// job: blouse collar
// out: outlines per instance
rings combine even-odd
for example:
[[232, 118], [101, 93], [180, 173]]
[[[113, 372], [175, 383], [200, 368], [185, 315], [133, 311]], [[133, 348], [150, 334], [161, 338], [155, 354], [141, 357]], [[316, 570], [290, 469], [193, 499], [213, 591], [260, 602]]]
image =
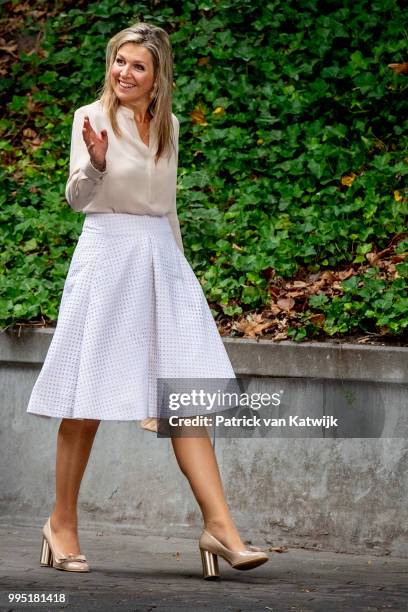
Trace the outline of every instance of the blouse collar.
[[[134, 111], [129, 108], [121, 104], [118, 105], [117, 111], [123, 114], [125, 116], [134, 119]], [[151, 120], [152, 122], [154, 119], [154, 115]]]

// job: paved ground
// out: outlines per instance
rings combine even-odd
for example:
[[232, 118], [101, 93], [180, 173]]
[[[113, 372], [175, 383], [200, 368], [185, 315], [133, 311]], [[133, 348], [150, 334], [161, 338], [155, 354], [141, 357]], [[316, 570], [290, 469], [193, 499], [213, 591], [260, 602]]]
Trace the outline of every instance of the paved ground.
[[[292, 549], [285, 553], [271, 552], [269, 563], [250, 571], [239, 572], [220, 559], [221, 580], [217, 581], [202, 580], [200, 557], [196, 540], [177, 537], [173, 538], [160, 537], [151, 534], [127, 535], [81, 528], [81, 546], [91, 565], [91, 573], [76, 574], [39, 566], [42, 518], [35, 527], [15, 522], [12, 526], [3, 520], [0, 524], [0, 610], [63, 610], [87, 612], [112, 611], [190, 612], [207, 611], [257, 612], [262, 611], [330, 612], [345, 611], [350, 612], [386, 610], [408, 611], [408, 560], [391, 557], [381, 557], [320, 552]], [[68, 604], [25, 606], [9, 604], [7, 594], [16, 593], [60, 593], [69, 597]]]

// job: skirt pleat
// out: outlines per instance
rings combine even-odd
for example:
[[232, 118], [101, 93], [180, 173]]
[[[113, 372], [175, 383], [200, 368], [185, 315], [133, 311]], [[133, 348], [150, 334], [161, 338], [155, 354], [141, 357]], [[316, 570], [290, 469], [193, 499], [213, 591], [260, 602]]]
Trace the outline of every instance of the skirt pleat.
[[48, 417], [111, 420], [137, 420], [157, 416], [157, 378], [235, 378], [234, 372], [201, 286], [190, 265], [178, 247], [166, 216], [135, 215], [126, 213], [88, 213], [70, 263], [59, 307], [57, 324], [42, 368], [35, 382], [26, 412]]

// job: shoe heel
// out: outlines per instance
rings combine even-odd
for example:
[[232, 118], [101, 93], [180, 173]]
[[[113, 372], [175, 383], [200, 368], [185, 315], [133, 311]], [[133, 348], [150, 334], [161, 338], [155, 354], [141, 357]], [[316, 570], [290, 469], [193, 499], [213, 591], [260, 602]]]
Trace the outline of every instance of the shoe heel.
[[203, 572], [203, 578], [211, 580], [211, 579], [215, 579], [219, 578], [219, 574], [218, 561], [217, 555], [205, 550], [200, 549], [201, 555], [202, 564]]
[[40, 562], [41, 566], [52, 566], [53, 562], [52, 553], [50, 548], [48, 542], [44, 536], [43, 537], [43, 538], [41, 550]]

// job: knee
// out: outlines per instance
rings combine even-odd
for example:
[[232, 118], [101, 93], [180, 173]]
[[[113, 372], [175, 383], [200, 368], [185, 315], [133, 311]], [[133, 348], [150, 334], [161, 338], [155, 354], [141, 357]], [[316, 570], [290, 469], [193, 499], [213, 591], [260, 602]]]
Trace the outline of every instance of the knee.
[[64, 418], [61, 422], [61, 429], [65, 430], [74, 431], [77, 433], [90, 434], [88, 435], [95, 434], [100, 424], [100, 420], [92, 419], [70, 419]]

